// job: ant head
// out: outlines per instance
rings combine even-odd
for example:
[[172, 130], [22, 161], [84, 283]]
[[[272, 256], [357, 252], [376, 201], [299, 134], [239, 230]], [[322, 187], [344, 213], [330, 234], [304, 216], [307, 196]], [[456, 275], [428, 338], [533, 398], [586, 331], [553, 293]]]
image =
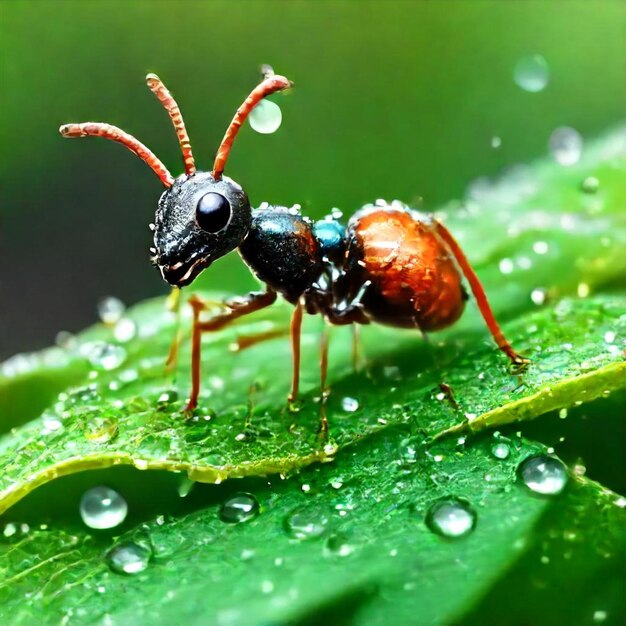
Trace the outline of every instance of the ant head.
[[197, 172], [189, 139], [179, 107], [160, 79], [154, 74], [147, 74], [147, 83], [169, 114], [177, 134], [185, 167], [185, 173], [175, 180], [163, 163], [143, 144], [117, 127], [102, 123], [66, 124], [58, 130], [66, 137], [101, 136], [121, 143], [149, 165], [167, 188], [160, 198], [155, 218], [153, 260], [158, 265], [164, 279], [172, 285], [182, 287], [191, 283], [199, 273], [217, 259], [238, 247], [246, 236], [250, 225], [251, 209], [247, 196], [237, 183], [222, 175], [230, 150], [240, 127], [257, 104], [266, 96], [289, 87], [292, 83], [282, 76], [275, 75], [266, 65], [264, 79], [249, 95], [237, 111], [218, 149], [212, 172]]
[[181, 287], [190, 284], [199, 273], [214, 261], [238, 247], [245, 237], [250, 226], [251, 210], [247, 196], [237, 183], [226, 177], [216, 180], [212, 173], [198, 173], [191, 176], [181, 176], [161, 196], [156, 213], [154, 232], [154, 244], [156, 252], [154, 260], [159, 267], [163, 277], [169, 284]]

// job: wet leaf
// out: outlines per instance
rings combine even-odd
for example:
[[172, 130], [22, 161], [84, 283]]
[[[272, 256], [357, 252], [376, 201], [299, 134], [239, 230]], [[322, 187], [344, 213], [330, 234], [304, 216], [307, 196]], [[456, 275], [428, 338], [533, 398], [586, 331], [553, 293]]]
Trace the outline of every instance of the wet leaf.
[[[369, 369], [355, 375], [346, 361], [352, 339], [347, 332], [336, 335], [332, 394], [328, 407], [332, 426], [330, 442], [320, 442], [317, 433], [319, 413], [318, 391], [307, 366], [301, 410], [290, 413], [285, 401], [289, 374], [289, 345], [283, 338], [267, 341], [238, 353], [229, 352], [228, 346], [244, 336], [263, 331], [271, 321], [262, 316], [209, 339], [204, 348], [205, 389], [200, 408], [191, 416], [184, 413], [188, 355], [182, 350], [177, 386], [164, 375], [165, 349], [172, 332], [166, 332], [168, 315], [160, 301], [137, 309], [135, 322], [141, 332], [143, 319], [159, 331], [129, 348], [102, 339], [94, 340], [89, 333], [79, 340], [78, 353], [100, 355], [103, 344], [123, 351], [127, 356], [112, 370], [92, 369], [84, 385], [62, 393], [57, 402], [40, 417], [5, 436], [0, 449], [0, 510], [5, 510], [43, 483], [65, 474], [128, 463], [138, 468], [183, 471], [194, 481], [218, 483], [228, 478], [279, 473], [288, 474], [315, 461], [330, 461], [339, 450], [387, 426], [415, 421], [425, 436], [479, 428], [532, 418], [549, 411], [592, 400], [626, 386], [626, 368], [620, 346], [605, 339], [622, 336], [626, 312], [623, 298], [610, 296], [576, 301], [564, 300], [555, 307], [527, 314], [506, 325], [504, 330], [532, 362], [526, 373], [516, 374], [506, 359], [483, 337], [452, 332], [443, 346], [430, 350], [416, 337], [390, 349], [390, 334], [374, 329], [368, 338]], [[304, 336], [304, 363], [315, 364], [316, 332], [308, 329]], [[286, 307], [275, 308], [273, 326], [287, 325]], [[452, 396], [440, 390], [440, 380], [451, 386]]]
[[[626, 302], [623, 293], [625, 225], [624, 132], [601, 140], [576, 167], [564, 169], [542, 162], [476, 189], [448, 221], [474, 260], [511, 342], [532, 361], [526, 372], [516, 372], [496, 348], [471, 302], [462, 323], [424, 343], [418, 333], [371, 327], [362, 330], [367, 365], [356, 373], [351, 366], [352, 338], [348, 328], [334, 329], [331, 345], [330, 441], [319, 441], [318, 349], [320, 320], [307, 318], [303, 338], [302, 399], [297, 411], [286, 406], [291, 364], [288, 339], [289, 307], [282, 303], [203, 340], [203, 392], [199, 409], [189, 416], [182, 411], [189, 389], [189, 309], [183, 306], [181, 354], [173, 374], [163, 364], [177, 327], [161, 298], [126, 311], [123, 328], [98, 325], [74, 338], [67, 347], [12, 358], [0, 367], [0, 507], [5, 525], [0, 540], [0, 621], [13, 623], [202, 624], [310, 623], [339, 616], [357, 623], [411, 622], [419, 609], [420, 623], [452, 623], [474, 610], [489, 615], [503, 581], [536, 581], [549, 587], [558, 579], [581, 585], [583, 567], [598, 578], [615, 571], [624, 555], [622, 498], [581, 477], [575, 465], [564, 493], [540, 498], [519, 482], [517, 467], [522, 460], [547, 449], [516, 436], [469, 435], [482, 429], [532, 419], [551, 411], [587, 403], [626, 388], [624, 349]], [[92, 531], [77, 516], [83, 490], [103, 483], [115, 487], [129, 503], [129, 516], [117, 529]], [[429, 507], [441, 498], [455, 498], [476, 515], [476, 527], [457, 540], [439, 536], [425, 523]], [[575, 533], [570, 562], [536, 575], [533, 570], [560, 559], [567, 533]], [[592, 199], [580, 190], [581, 181], [591, 174], [603, 181]], [[220, 507], [237, 492], [247, 492], [259, 503], [259, 511], [242, 495], [227, 515]], [[623, 609], [613, 594], [604, 601], [615, 612]], [[249, 520], [232, 523], [242, 509], [250, 510]], [[507, 454], [494, 454], [494, 444], [507, 446]], [[136, 566], [135, 575], [118, 573]]]

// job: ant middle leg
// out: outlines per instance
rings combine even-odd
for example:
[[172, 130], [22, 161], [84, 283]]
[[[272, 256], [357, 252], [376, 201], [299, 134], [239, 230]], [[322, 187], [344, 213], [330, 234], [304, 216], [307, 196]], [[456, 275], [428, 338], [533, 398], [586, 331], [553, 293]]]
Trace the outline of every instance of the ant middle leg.
[[189, 304], [193, 307], [192, 353], [192, 388], [186, 410], [193, 410], [197, 405], [200, 387], [201, 341], [202, 332], [217, 331], [237, 319], [241, 317], [267, 307], [275, 302], [277, 295], [275, 291], [269, 289], [264, 292], [252, 292], [242, 297], [238, 297], [227, 300], [223, 303], [226, 310], [210, 319], [205, 321], [200, 321], [200, 313], [206, 309], [206, 303], [194, 294], [189, 300]]

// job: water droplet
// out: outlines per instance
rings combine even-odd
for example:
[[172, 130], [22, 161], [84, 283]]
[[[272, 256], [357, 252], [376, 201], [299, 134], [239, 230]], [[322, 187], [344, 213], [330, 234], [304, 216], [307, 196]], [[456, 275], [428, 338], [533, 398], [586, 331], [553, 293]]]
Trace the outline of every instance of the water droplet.
[[542, 288], [535, 288], [531, 293], [531, 300], [534, 304], [539, 306], [544, 304], [546, 300], [547, 294], [546, 290]]
[[499, 265], [499, 269], [502, 274], [509, 274], [513, 272], [514, 268], [514, 264], [512, 260], [507, 258], [505, 258], [500, 260]]
[[3, 535], [6, 539], [7, 538], [14, 536], [17, 532], [17, 528], [16, 524], [12, 523], [7, 523], [4, 527], [3, 531]]
[[113, 331], [114, 338], [121, 343], [125, 343], [131, 341], [136, 336], [137, 330], [135, 322], [129, 318], [121, 318], [115, 325]]
[[52, 433], [62, 429], [63, 425], [61, 421], [57, 416], [44, 414], [42, 417], [42, 426], [43, 424], [42, 433], [44, 435]]
[[136, 574], [145, 570], [148, 566], [151, 556], [151, 551], [145, 546], [141, 546], [132, 542], [123, 542], [113, 547], [106, 555], [106, 559], [111, 570], [117, 573], [128, 574]]
[[257, 132], [263, 134], [272, 134], [280, 127], [282, 120], [282, 113], [280, 107], [274, 102], [265, 99], [260, 102], [253, 110], [250, 114], [249, 121], [252, 128]]
[[608, 615], [607, 611], [601, 610], [596, 610], [593, 614], [593, 619], [594, 623], [602, 623], [607, 619]]
[[577, 289], [577, 294], [579, 298], [585, 298], [589, 296], [590, 292], [590, 288], [588, 284], [582, 282], [578, 284]]
[[491, 447], [491, 452], [493, 455], [495, 457], [502, 460], [507, 458], [510, 454], [510, 449], [508, 444], [503, 442], [496, 442]]
[[183, 498], [187, 496], [191, 491], [195, 485], [195, 481], [191, 480], [186, 476], [182, 478], [177, 487], [177, 490], [179, 497]]
[[93, 367], [100, 370], [109, 371], [117, 368], [123, 363], [126, 357], [126, 352], [123, 347], [110, 344], [101, 341], [98, 341], [85, 344], [81, 347], [81, 353], [88, 358]]
[[220, 519], [225, 522], [230, 523], [237, 523], [244, 522], [253, 518], [259, 513], [259, 503], [252, 494], [242, 492], [234, 495], [222, 504], [220, 511]]
[[353, 412], [357, 411], [359, 407], [359, 403], [357, 399], [350, 397], [343, 397], [341, 403], [342, 409], [347, 412]]
[[118, 429], [117, 423], [110, 419], [106, 418], [94, 418], [85, 425], [84, 434], [86, 439], [94, 443], [105, 443], [110, 441], [117, 435]]
[[547, 495], [555, 495], [560, 493], [564, 488], [567, 482], [568, 478], [567, 470], [561, 461], [553, 457], [542, 455], [537, 455], [525, 459], [520, 465], [518, 470], [520, 478], [529, 489], [536, 493]]
[[80, 502], [80, 514], [83, 521], [88, 527], [95, 529], [108, 529], [116, 527], [122, 523], [126, 517], [128, 510], [127, 504], [123, 497], [117, 492], [105, 486], [99, 486], [88, 490], [83, 495]]
[[476, 523], [477, 516], [475, 511], [467, 501], [457, 498], [448, 497], [434, 502], [429, 509], [426, 516], [426, 524], [432, 531], [442, 536], [452, 538], [462, 537], [472, 531]]
[[502, 141], [501, 137], [497, 136], [493, 136], [490, 143], [492, 148], [494, 149], [498, 149], [502, 146]]
[[583, 143], [581, 135], [574, 128], [568, 127], [560, 127], [553, 131], [549, 140], [549, 149], [554, 158], [560, 165], [567, 166], [573, 165], [579, 161], [582, 153]]
[[597, 192], [600, 184], [598, 179], [593, 176], [587, 176], [583, 181], [581, 187], [584, 193], [593, 194]]
[[286, 530], [295, 538], [302, 540], [316, 538], [324, 534], [329, 521], [328, 516], [315, 508], [299, 508], [295, 510], [289, 515], [285, 521]]
[[55, 338], [55, 344], [60, 348], [68, 350], [72, 350], [76, 348], [78, 343], [76, 336], [71, 333], [67, 331], [59, 331]]
[[120, 320], [126, 308], [123, 302], [119, 299], [115, 297], [109, 296], [100, 300], [97, 307], [98, 314], [102, 322], [108, 325], [112, 325]]
[[540, 55], [536, 54], [522, 58], [516, 63], [513, 74], [515, 83], [524, 90], [533, 93], [542, 91], [547, 85], [549, 81], [549, 67], [544, 57]]
[[325, 543], [324, 551], [326, 556], [337, 556], [344, 557], [350, 555], [354, 549], [349, 543], [347, 536], [342, 533], [337, 533], [329, 536]]
[[169, 404], [178, 400], [178, 394], [176, 390], [169, 390], [161, 393], [158, 398], [157, 401], [158, 404], [164, 406]]

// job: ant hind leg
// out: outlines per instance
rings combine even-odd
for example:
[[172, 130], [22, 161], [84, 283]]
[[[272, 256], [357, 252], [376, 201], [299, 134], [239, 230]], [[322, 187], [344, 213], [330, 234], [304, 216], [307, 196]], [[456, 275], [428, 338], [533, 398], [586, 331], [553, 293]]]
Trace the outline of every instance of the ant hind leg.
[[436, 221], [436, 231], [453, 254], [469, 284], [478, 305], [481, 314], [486, 323], [489, 330], [500, 350], [504, 352], [514, 365], [524, 367], [531, 361], [516, 352], [504, 336], [500, 327], [496, 320], [483, 287], [479, 279], [457, 241], [450, 232], [441, 222]]

